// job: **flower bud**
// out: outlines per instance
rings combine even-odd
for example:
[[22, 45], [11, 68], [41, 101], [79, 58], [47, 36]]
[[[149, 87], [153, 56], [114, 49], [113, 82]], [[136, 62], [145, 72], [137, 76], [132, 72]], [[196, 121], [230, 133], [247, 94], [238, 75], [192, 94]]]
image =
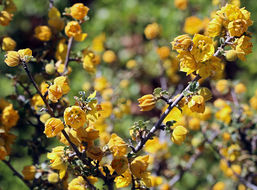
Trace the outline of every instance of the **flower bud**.
[[5, 26], [7, 26], [9, 24], [12, 19], [12, 17], [13, 15], [6, 11], [1, 11], [0, 14], [0, 25]]
[[14, 51], [8, 51], [6, 56], [5, 63], [10, 67], [14, 67], [20, 64], [21, 63], [20, 61], [20, 57], [18, 52]]
[[55, 73], [55, 68], [53, 64], [46, 64], [45, 66], [45, 70], [47, 74], [51, 75]]
[[228, 52], [227, 50], [225, 57], [226, 55], [226, 60], [231, 62], [236, 60], [237, 58], [237, 51], [235, 50], [229, 50]]
[[64, 129], [64, 125], [62, 121], [60, 119], [56, 118], [50, 118], [50, 120], [49, 118], [45, 124], [45, 128], [44, 132], [48, 138], [56, 136], [61, 131]]
[[114, 52], [110, 50], [108, 50], [104, 52], [103, 57], [103, 61], [110, 64], [110, 63], [114, 63], [112, 62], [116, 61], [117, 58]]
[[40, 40], [43, 41], [49, 41], [52, 35], [51, 29], [47, 26], [37, 26], [35, 29], [35, 37]]
[[144, 33], [146, 37], [146, 38], [150, 40], [155, 38], [159, 36], [160, 32], [160, 28], [158, 24], [156, 23], [151, 23], [153, 24], [148, 24], [145, 29], [144, 32]]
[[144, 95], [144, 96], [138, 99], [139, 105], [139, 107], [142, 109], [139, 111], [149, 111], [153, 109], [155, 107], [156, 101], [155, 97], [151, 94], [147, 94], [149, 95]]
[[22, 169], [22, 173], [23, 175], [25, 180], [30, 180], [34, 179], [36, 171], [36, 167], [32, 165], [33, 166], [25, 166], [23, 170]]
[[174, 50], [177, 50], [178, 52], [181, 51], [188, 51], [188, 50], [192, 43], [192, 39], [188, 36], [190, 35], [184, 34], [186, 35], [181, 35], [177, 37], [171, 42], [172, 46], [173, 51]]
[[75, 19], [79, 20], [83, 20], [86, 15], [87, 17], [88, 12], [90, 9], [86, 6], [85, 6], [81, 3], [77, 3], [73, 5], [70, 9], [70, 15]]
[[2, 49], [5, 51], [11, 51], [15, 49], [16, 45], [16, 43], [12, 38], [8, 37], [4, 37], [2, 41]]
[[185, 127], [181, 126], [176, 126], [172, 133], [172, 135], [171, 139], [174, 143], [179, 145], [183, 142], [184, 142], [185, 139], [188, 132], [188, 131]]

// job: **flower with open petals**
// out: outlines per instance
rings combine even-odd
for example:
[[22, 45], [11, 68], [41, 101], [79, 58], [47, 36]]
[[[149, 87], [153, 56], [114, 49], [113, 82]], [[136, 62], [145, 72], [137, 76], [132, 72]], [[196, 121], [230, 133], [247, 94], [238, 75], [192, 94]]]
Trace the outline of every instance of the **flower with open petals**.
[[86, 122], [86, 115], [85, 111], [84, 111], [78, 106], [73, 106], [65, 109], [64, 114], [64, 120], [66, 124], [75, 129], [77, 129], [81, 127], [83, 127]]
[[51, 118], [47, 120], [45, 124], [45, 128], [44, 132], [48, 138], [53, 137], [60, 133], [64, 128], [63, 122], [60, 119], [56, 118]]

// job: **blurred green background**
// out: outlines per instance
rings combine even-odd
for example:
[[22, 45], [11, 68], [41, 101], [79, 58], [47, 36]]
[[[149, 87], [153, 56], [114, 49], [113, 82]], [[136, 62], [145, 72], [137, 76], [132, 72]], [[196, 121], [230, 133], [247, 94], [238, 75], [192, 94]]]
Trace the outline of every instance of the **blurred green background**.
[[[189, 10], [181, 11], [175, 8], [173, 0], [95, 0], [91, 1], [63, 0], [55, 0], [54, 4], [62, 13], [66, 7], [70, 7], [73, 3], [82, 2], [90, 8], [89, 16], [90, 20], [83, 25], [83, 31], [88, 32], [88, 37], [84, 42], [76, 43], [74, 50], [84, 49], [90, 45], [94, 37], [104, 32], [107, 38], [106, 45], [117, 52], [122, 63], [125, 64], [128, 58], [121, 49], [122, 47], [120, 40], [122, 37], [137, 34], [144, 38], [143, 34], [144, 28], [149, 23], [156, 22], [160, 24], [162, 28], [162, 33], [161, 44], [169, 46], [170, 41], [175, 37], [183, 33], [182, 28], [185, 17], [193, 15]], [[7, 35], [13, 38], [17, 43], [17, 49], [24, 48], [36, 48], [42, 44], [33, 37], [33, 30], [37, 25], [46, 24], [47, 20], [48, 0], [14, 0], [18, 10], [14, 15], [13, 20], [8, 27], [4, 27], [0, 26], [1, 37]], [[257, 50], [257, 37], [256, 33], [257, 29], [255, 22], [257, 18], [257, 6], [256, 1], [242, 0], [241, 7], [245, 6], [251, 13], [251, 17], [255, 24], [248, 29], [252, 32], [253, 54], [247, 55], [247, 62], [241, 62], [236, 66], [231, 64], [227, 67], [237, 67], [233, 71], [233, 75], [228, 75], [229, 78], [239, 80], [246, 84], [248, 88], [247, 96], [250, 97], [257, 88], [257, 54], [253, 53]], [[0, 82], [1, 90], [0, 97], [5, 97], [14, 93], [14, 88], [10, 79], [6, 77], [6, 73], [17, 73], [17, 68], [8, 68], [4, 62], [4, 52], [0, 52], [0, 57], [1, 61], [0, 66]], [[12, 176], [12, 172], [0, 161], [0, 187], [4, 190], [8, 190], [27, 189], [18, 178]], [[71, 64], [73, 71], [70, 77], [72, 91], [69, 95], [70, 99], [79, 92], [82, 88], [81, 84], [89, 79], [87, 73], [81, 69], [81, 65]], [[189, 0], [190, 6], [192, 6], [195, 15], [202, 19], [209, 16], [212, 11], [218, 8], [213, 6], [211, 0]], [[210, 178], [202, 179], [198, 179], [199, 173], [194, 175], [190, 174], [186, 174], [181, 182], [177, 184], [178, 189], [204, 189], [204, 185]], [[12, 162], [17, 170], [21, 171], [24, 165], [31, 165], [31, 160], [27, 157], [23, 157], [27, 151], [18, 140], [13, 147], [13, 152], [20, 152], [14, 156], [15, 158]], [[207, 173], [211, 170], [218, 173], [217, 165], [209, 166], [204, 157], [197, 161], [194, 167], [201, 173]], [[16, 129], [15, 134], [19, 134], [19, 139], [25, 138], [29, 138], [33, 132], [25, 128]], [[128, 89], [131, 98], [135, 100], [139, 96], [139, 88], [136, 84]], [[102, 72], [106, 75], [108, 79], [114, 83], [118, 81], [112, 81], [115, 74], [111, 68], [104, 68]], [[120, 127], [124, 126], [126, 130], [132, 122], [130, 117], [126, 117], [122, 122]], [[178, 148], [182, 150], [186, 147], [181, 146]], [[124, 136], [128, 133], [124, 131]], [[208, 152], [204, 153], [208, 156]], [[128, 93], [125, 90], [124, 94]]]

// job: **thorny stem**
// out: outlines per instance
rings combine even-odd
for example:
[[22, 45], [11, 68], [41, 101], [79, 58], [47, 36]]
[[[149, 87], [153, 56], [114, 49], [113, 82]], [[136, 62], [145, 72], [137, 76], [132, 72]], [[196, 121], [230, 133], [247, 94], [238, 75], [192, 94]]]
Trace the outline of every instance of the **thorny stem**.
[[25, 185], [26, 184], [31, 190], [32, 188], [32, 187], [29, 181], [25, 180], [21, 174], [12, 166], [10, 162], [6, 160], [2, 160], [12, 171], [14, 175], [15, 175], [23, 181]]
[[61, 75], [65, 75], [67, 73], [69, 60], [71, 49], [74, 38], [72, 37], [70, 37], [68, 41], [68, 44], [66, 56], [64, 64], [64, 70], [62, 74], [61, 72]]
[[46, 106], [48, 111], [52, 117], [54, 117], [54, 113], [49, 105], [47, 101], [42, 94], [35, 81], [30, 72], [26, 63], [22, 61], [22, 63], [23, 67], [31, 81], [33, 85], [37, 91], [37, 92], [40, 96], [44, 102]]
[[[182, 92], [177, 99], [169, 105], [165, 112], [163, 113], [158, 121], [146, 136], [142, 138], [138, 145], [134, 148], [134, 151], [132, 148], [132, 152], [136, 153], [142, 149], [144, 145], [154, 134], [157, 130], [159, 130], [161, 125], [163, 121], [170, 112], [179, 102], [184, 96], [184, 95]], [[201, 78], [198, 74], [193, 80], [192, 82], [194, 82], [198, 81]], [[190, 88], [191, 83], [183, 90], [186, 91]]]

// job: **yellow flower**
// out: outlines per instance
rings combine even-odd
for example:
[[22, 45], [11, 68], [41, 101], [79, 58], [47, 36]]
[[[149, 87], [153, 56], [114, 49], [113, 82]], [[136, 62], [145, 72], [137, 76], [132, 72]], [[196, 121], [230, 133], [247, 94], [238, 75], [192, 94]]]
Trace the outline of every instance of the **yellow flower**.
[[61, 15], [57, 8], [55, 7], [53, 7], [49, 10], [48, 15], [49, 19], [48, 21], [48, 25], [53, 28], [57, 30], [58, 31], [59, 31], [63, 30], [64, 26], [64, 24], [65, 24], [63, 19], [61, 19]]
[[220, 34], [222, 30], [222, 22], [223, 24], [222, 20], [223, 21], [221, 17], [217, 15], [215, 15], [213, 19], [209, 22], [208, 26], [207, 31], [208, 36], [212, 37], [216, 37], [216, 36], [220, 35]]
[[87, 156], [92, 159], [95, 160], [99, 161], [99, 162], [101, 161], [104, 154], [100, 147], [95, 146], [93, 145], [94, 146], [89, 146], [86, 152]]
[[230, 36], [235, 36], [239, 37], [244, 33], [246, 32], [248, 28], [247, 21], [243, 19], [239, 19], [229, 22], [228, 27], [228, 31]]
[[138, 99], [139, 105], [140, 109], [141, 107], [140, 111], [149, 111], [153, 109], [155, 107], [156, 101], [155, 97], [151, 94], [146, 94], [148, 95], [145, 95], [142, 97]]
[[77, 3], [73, 5], [70, 9], [70, 15], [75, 19], [79, 20], [83, 20], [86, 15], [87, 17], [88, 12], [90, 9], [82, 3]]
[[215, 77], [218, 73], [223, 71], [224, 67], [224, 66], [221, 61], [218, 57], [212, 56], [210, 59], [204, 62], [199, 64], [199, 67], [196, 73], [200, 75], [202, 78], [203, 79], [204, 79], [210, 76]]
[[195, 96], [191, 97], [188, 103], [188, 106], [192, 112], [194, 112], [203, 113], [205, 110], [205, 101], [203, 96], [199, 95], [193, 95]]
[[250, 100], [249, 102], [251, 107], [256, 110], [257, 110], [257, 96], [253, 96]]
[[[65, 70], [65, 65], [63, 64], [57, 64], [58, 62], [56, 64], [57, 70], [58, 73], [62, 74]], [[69, 66], [68, 65], [67, 71], [66, 75], [67, 73], [67, 75], [71, 73], [72, 71], [71, 67]]]
[[185, 34], [183, 35], [181, 35], [177, 37], [171, 42], [172, 46], [173, 51], [174, 50], [177, 50], [178, 52], [183, 51], [188, 51], [190, 46], [192, 45], [192, 39], [188, 36], [190, 35]]
[[31, 102], [32, 105], [36, 111], [41, 107], [43, 107], [45, 104], [43, 100], [39, 94], [36, 94], [32, 97]]
[[232, 111], [231, 107], [228, 105], [226, 105], [226, 106], [222, 108], [222, 109], [217, 112], [216, 112], [215, 116], [218, 120], [222, 121], [227, 124], [229, 124], [231, 120], [231, 115], [230, 115]]
[[78, 177], [72, 180], [68, 185], [68, 190], [85, 190], [87, 189], [86, 186], [87, 185], [85, 180], [84, 180], [82, 176], [78, 176]]
[[223, 140], [225, 141], [229, 141], [231, 138], [229, 133], [228, 132], [224, 132], [222, 136]]
[[155, 38], [159, 36], [160, 34], [160, 30], [161, 30], [159, 25], [156, 23], [151, 23], [153, 24], [149, 24], [145, 27], [144, 31], [144, 35], [145, 33], [146, 38], [150, 40]]
[[67, 168], [67, 166], [63, 160], [64, 158], [64, 146], [58, 146], [54, 148], [53, 148], [51, 153], [49, 153], [47, 154], [47, 158], [50, 159], [51, 164], [50, 165], [52, 169], [60, 170], [59, 171], [60, 179], [61, 179], [65, 176]]
[[24, 177], [25, 180], [33, 180], [35, 176], [36, 171], [36, 167], [32, 165], [30, 166], [25, 166], [22, 171], [22, 173]]
[[11, 51], [15, 49], [16, 45], [16, 43], [12, 38], [8, 37], [4, 37], [2, 41], [2, 50], [7, 51]]
[[87, 37], [87, 33], [82, 33], [82, 31], [81, 27], [77, 21], [70, 21], [70, 23], [69, 21], [65, 27], [65, 34], [69, 37], [75, 37], [73, 38], [77, 41], [82, 41]]
[[43, 41], [49, 41], [52, 35], [51, 29], [47, 26], [37, 26], [34, 31], [35, 31], [35, 37], [40, 40]]
[[46, 64], [45, 66], [45, 70], [47, 74], [52, 75], [55, 73], [55, 68], [54, 64], [48, 63], [50, 64]]
[[157, 47], [157, 51], [156, 49], [158, 56], [159, 54], [160, 59], [163, 59], [161, 60], [168, 58], [170, 54], [170, 50], [168, 46], [163, 46], [158, 48]]
[[215, 50], [214, 46], [214, 42], [213, 41], [210, 37], [198, 34], [195, 34], [193, 40], [193, 47], [191, 51], [197, 63], [198, 62], [203, 62], [209, 60], [213, 55]]
[[86, 115], [85, 111], [84, 111], [78, 106], [73, 106], [65, 109], [64, 114], [64, 118], [65, 124], [70, 126], [71, 127], [75, 129], [77, 129], [81, 127], [83, 127], [86, 122]]
[[156, 187], [163, 183], [162, 177], [158, 176], [150, 176], [151, 183], [151, 187]]
[[5, 60], [4, 60], [6, 64], [10, 67], [14, 67], [20, 64], [21, 63], [20, 60], [19, 53], [15, 51], [8, 51], [6, 55], [6, 56]]
[[18, 51], [18, 55], [19, 54], [21, 60], [27, 63], [28, 62], [29, 62], [32, 56], [32, 50], [28, 48], [24, 49], [22, 49]]
[[228, 80], [222, 79], [223, 80], [219, 80], [216, 84], [216, 88], [218, 92], [222, 94], [226, 94], [229, 90], [229, 84]]
[[130, 60], [126, 63], [126, 67], [129, 69], [132, 69], [136, 67], [137, 63], [134, 59]]
[[63, 76], [59, 76], [61, 77], [56, 77], [54, 81], [54, 84], [58, 86], [62, 89], [63, 94], [67, 94], [70, 90], [70, 87], [69, 86], [67, 77]]
[[211, 99], [212, 99], [212, 94], [210, 90], [208, 88], [204, 87], [202, 88], [198, 91], [199, 95], [203, 96], [205, 101], [205, 102]]
[[59, 175], [57, 173], [53, 172], [52, 171], [49, 175], [48, 173], [47, 179], [49, 183], [57, 183], [59, 180]]
[[201, 122], [199, 118], [193, 117], [195, 118], [191, 118], [189, 121], [189, 125], [188, 125], [191, 130], [199, 130], [200, 128], [200, 124]]
[[98, 137], [99, 139], [99, 129], [98, 131], [95, 127], [91, 126], [89, 126], [85, 128], [82, 127], [75, 130], [78, 132], [78, 138], [83, 141], [86, 142], [91, 142], [97, 139]]
[[175, 7], [181, 10], [185, 10], [187, 8], [188, 2], [187, 0], [175, 0], [174, 3]]
[[225, 188], [225, 183], [223, 182], [217, 182], [212, 188], [212, 190], [224, 190]]
[[247, 88], [246, 90], [246, 86], [242, 83], [239, 83], [234, 87], [235, 93], [240, 94], [244, 93], [245, 91], [246, 93]]
[[10, 13], [6, 11], [1, 11], [0, 14], [0, 25], [5, 26], [9, 25], [10, 21], [12, 20], [13, 14]]
[[100, 91], [101, 92], [102, 91], [109, 86], [107, 79], [104, 77], [96, 77], [94, 83], [94, 87], [96, 91]]
[[61, 39], [57, 45], [56, 50], [55, 56], [57, 60], [62, 60], [63, 63], [66, 57], [67, 51], [67, 44], [65, 43], [65, 39]]
[[168, 186], [170, 185], [166, 183], [164, 184], [160, 187], [160, 190], [171, 190], [170, 186]]
[[10, 104], [4, 108], [1, 115], [1, 121], [3, 125], [9, 129], [15, 126], [17, 123], [19, 119], [19, 116], [18, 111], [13, 109], [13, 105], [11, 104]]
[[51, 117], [50, 114], [46, 113], [42, 114], [40, 117], [40, 121], [45, 124], [47, 120]]
[[111, 163], [112, 168], [116, 171], [118, 175], [122, 175], [128, 168], [128, 159], [124, 156], [118, 156], [114, 157]]
[[111, 138], [108, 143], [109, 144], [107, 144], [111, 152], [114, 156], [124, 156], [127, 152], [127, 147], [128, 147], [126, 143], [123, 140], [123, 139], [118, 136], [116, 135], [118, 134], [113, 133], [111, 136]]
[[159, 151], [163, 150], [167, 148], [167, 143], [161, 143], [158, 138], [159, 137], [153, 137], [153, 139], [148, 140], [145, 145], [144, 148], [145, 151], [152, 154], [156, 154]]
[[185, 127], [181, 126], [176, 126], [172, 133], [171, 139], [174, 143], [179, 145], [183, 143], [185, 139], [188, 132], [188, 131]]
[[92, 42], [92, 49], [97, 52], [102, 52], [104, 49], [104, 43], [106, 39], [106, 37], [104, 33], [103, 33], [99, 35], [94, 38]]
[[148, 176], [147, 168], [149, 164], [148, 159], [149, 161], [149, 155], [144, 155], [146, 156], [139, 156], [134, 159], [131, 163], [130, 165], [130, 169], [133, 175], [138, 178], [140, 179], [141, 178], [146, 178], [144, 177]]
[[180, 71], [186, 72], [187, 76], [188, 75], [192, 73], [197, 70], [198, 66], [197, 62], [196, 62], [194, 57], [190, 52], [186, 51], [182, 51], [178, 54], [177, 58], [179, 59], [180, 63]]
[[235, 40], [234, 45], [236, 46], [232, 47], [237, 51], [237, 54], [238, 58], [244, 61], [247, 59], [244, 57], [252, 52], [252, 46], [253, 46], [251, 42], [250, 43], [251, 38], [247, 36], [241, 36], [240, 38]]
[[202, 20], [195, 16], [191, 16], [191, 17], [186, 18], [184, 26], [184, 29], [183, 29], [185, 33], [187, 33], [193, 35], [200, 32], [200, 30], [204, 29], [203, 28], [203, 25]]
[[112, 113], [112, 103], [108, 101], [109, 102], [102, 102], [101, 105], [102, 108], [101, 117], [106, 118], [110, 117]]
[[244, 184], [240, 184], [239, 183], [238, 188], [237, 190], [247, 190], [246, 186]]
[[117, 58], [115, 53], [111, 50], [108, 50], [104, 52], [103, 57], [103, 61], [109, 64], [110, 64], [116, 61]]
[[131, 174], [129, 170], [127, 170], [120, 176], [116, 177], [114, 181], [116, 186], [116, 188], [123, 188], [129, 186], [132, 180]]
[[98, 65], [98, 61], [97, 63], [98, 59], [97, 61], [96, 56], [92, 51], [88, 51], [84, 57], [83, 60], [83, 68], [87, 71], [91, 73], [95, 73], [96, 69], [96, 65]]
[[226, 55], [226, 60], [231, 62], [236, 60], [237, 58], [237, 51], [232, 49], [227, 51], [226, 50], [226, 54], [225, 57]]
[[48, 94], [49, 100], [50, 100], [55, 103], [59, 101], [58, 100], [62, 97], [63, 93], [61, 87], [57, 85], [51, 85], [48, 89]]
[[47, 120], [45, 124], [45, 128], [44, 132], [48, 138], [49, 138], [53, 137], [59, 134], [64, 128], [63, 122], [60, 119], [56, 118], [51, 118]]

